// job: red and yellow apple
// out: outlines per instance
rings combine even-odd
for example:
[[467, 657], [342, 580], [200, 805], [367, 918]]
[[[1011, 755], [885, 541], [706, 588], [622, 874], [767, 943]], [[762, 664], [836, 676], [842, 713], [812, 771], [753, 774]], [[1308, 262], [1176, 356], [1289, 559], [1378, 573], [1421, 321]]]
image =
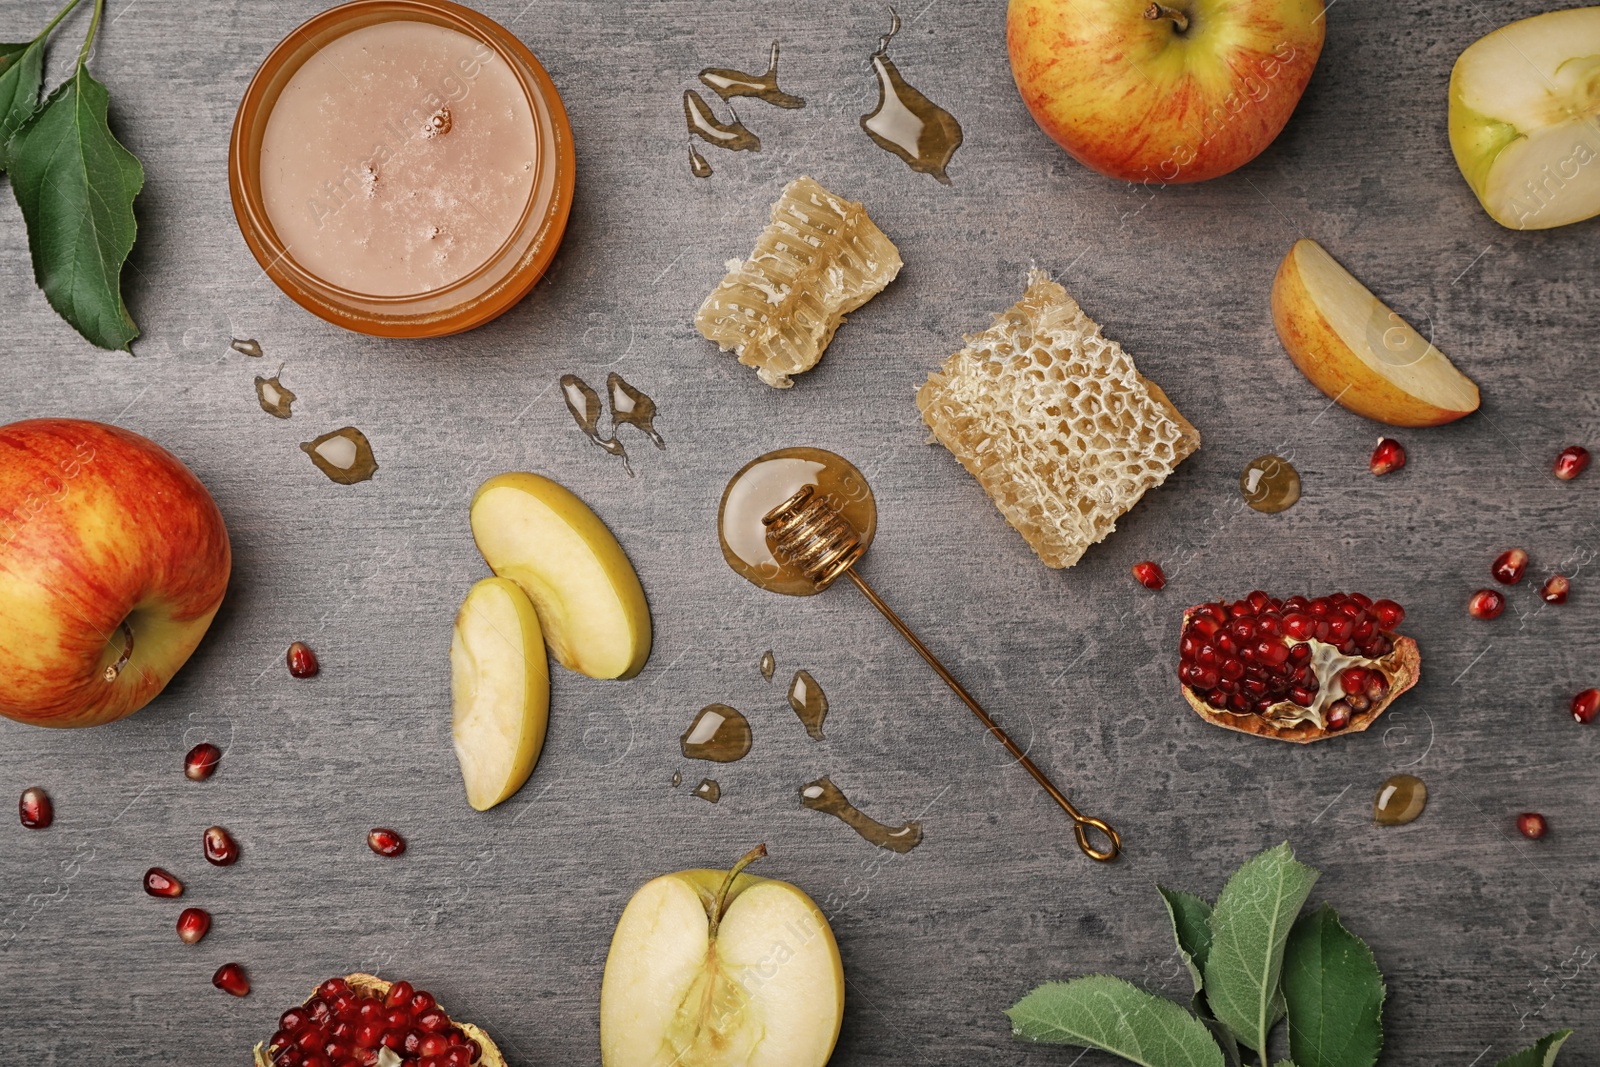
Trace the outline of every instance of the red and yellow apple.
[[163, 689], [200, 642], [223, 599], [231, 568], [230, 544], [221, 514], [205, 487], [178, 459], [149, 440], [114, 426], [73, 419], [38, 419], [0, 426], [0, 716], [47, 727], [81, 727], [113, 721], [140, 709]]
[[1142, 0], [1009, 0], [1007, 36], [1012, 71], [1023, 100], [1040, 128], [1080, 162], [1109, 176], [1139, 183], [1170, 184], [1200, 181], [1228, 173], [1257, 156], [1282, 131], [1308, 82], [1324, 44], [1323, 0], [1174, 0], [1170, 5]]

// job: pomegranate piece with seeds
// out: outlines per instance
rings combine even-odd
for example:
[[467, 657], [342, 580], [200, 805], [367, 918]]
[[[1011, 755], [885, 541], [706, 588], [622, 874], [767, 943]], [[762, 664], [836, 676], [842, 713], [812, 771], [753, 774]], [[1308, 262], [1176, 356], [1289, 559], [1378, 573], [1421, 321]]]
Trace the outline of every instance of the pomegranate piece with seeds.
[[1518, 815], [1516, 821], [1518, 830], [1524, 837], [1535, 840], [1542, 838], [1549, 832], [1548, 822], [1542, 814], [1534, 812], [1525, 812]]
[[1382, 476], [1405, 467], [1407, 458], [1406, 451], [1400, 443], [1386, 437], [1381, 437], [1369, 460], [1369, 468], [1374, 476]]
[[204, 908], [190, 907], [181, 912], [176, 924], [177, 935], [186, 944], [195, 944], [205, 937], [211, 926], [211, 916]]
[[1194, 606], [1184, 616], [1178, 673], [1186, 700], [1205, 720], [1230, 729], [1294, 742], [1307, 742], [1366, 729], [1389, 704], [1418, 680], [1421, 662], [1415, 641], [1394, 632], [1406, 614], [1397, 602], [1354, 594], [1278, 599], [1258, 590], [1231, 604], [1219, 602]]
[[1498, 617], [1504, 610], [1506, 603], [1504, 596], [1495, 590], [1483, 589], [1478, 591], [1469, 599], [1468, 612], [1474, 618], [1485, 620], [1491, 620]]
[[1566, 602], [1570, 589], [1570, 582], [1567, 577], [1559, 574], [1550, 577], [1544, 584], [1541, 590], [1541, 596], [1547, 603], [1562, 604]]
[[1162, 569], [1158, 564], [1152, 561], [1145, 561], [1133, 565], [1131, 569], [1133, 575], [1138, 582], [1150, 590], [1157, 591], [1161, 590], [1166, 585], [1166, 578]]
[[1585, 447], [1573, 445], [1563, 449], [1556, 458], [1553, 468], [1555, 476], [1561, 480], [1573, 480], [1585, 471], [1590, 462], [1590, 453]]
[[1590, 688], [1580, 692], [1573, 697], [1570, 707], [1573, 719], [1580, 724], [1591, 724], [1600, 713], [1600, 689]]
[[221, 966], [215, 973], [212, 980], [214, 986], [236, 997], [245, 997], [250, 991], [250, 983], [241, 965], [237, 963], [228, 963]]
[[1494, 579], [1502, 584], [1513, 585], [1521, 581], [1525, 573], [1529, 558], [1527, 552], [1519, 548], [1511, 548], [1499, 555], [1491, 566], [1491, 574]]
[[229, 866], [236, 862], [239, 856], [239, 846], [233, 837], [221, 826], [212, 826], [205, 830], [203, 836], [203, 847], [206, 860], [215, 866]]
[[358, 973], [325, 981], [305, 1004], [291, 1007], [280, 1016], [277, 1030], [253, 1051], [256, 1067], [304, 1067], [309, 1064], [376, 1064], [397, 1067], [505, 1067], [505, 1061], [489, 1036], [474, 1025], [454, 1020], [425, 992], [416, 991], [408, 981], [391, 983], [370, 975]]
[[289, 646], [286, 656], [287, 666], [292, 676], [301, 679], [313, 677], [319, 673], [320, 667], [318, 659], [310, 647], [301, 641], [295, 641]]
[[154, 897], [175, 898], [184, 893], [181, 881], [161, 867], [151, 867], [144, 875], [143, 886], [146, 893]]
[[43, 789], [36, 787], [29, 787], [22, 792], [19, 798], [19, 819], [23, 827], [33, 829], [46, 829], [53, 823], [53, 804], [49, 796]]
[[406, 849], [406, 843], [403, 837], [397, 832], [391, 829], [383, 828], [375, 828], [369, 831], [367, 842], [370, 849], [377, 854], [388, 857], [398, 856], [404, 853]]
[[202, 743], [195, 746], [187, 753], [184, 763], [184, 775], [191, 780], [200, 781], [208, 779], [215, 773], [222, 755], [221, 749], [211, 743]]

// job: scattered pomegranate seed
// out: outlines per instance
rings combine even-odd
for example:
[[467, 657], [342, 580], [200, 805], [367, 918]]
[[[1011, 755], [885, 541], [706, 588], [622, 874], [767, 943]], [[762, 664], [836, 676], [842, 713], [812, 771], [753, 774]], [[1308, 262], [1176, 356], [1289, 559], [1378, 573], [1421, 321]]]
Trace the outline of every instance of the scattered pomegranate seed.
[[1590, 688], [1580, 692], [1573, 697], [1571, 704], [1571, 710], [1574, 720], [1581, 724], [1588, 724], [1593, 722], [1600, 713], [1600, 689]]
[[1554, 465], [1554, 475], [1561, 480], [1572, 480], [1584, 472], [1590, 462], [1590, 453], [1585, 447], [1573, 445], [1563, 449], [1556, 459]]
[[36, 787], [29, 787], [22, 792], [19, 798], [19, 818], [23, 827], [33, 829], [46, 829], [53, 823], [53, 804], [48, 795], [43, 789]]
[[314, 651], [302, 641], [295, 641], [290, 645], [286, 656], [288, 668], [292, 676], [298, 678], [309, 678], [319, 674], [320, 666]]
[[1550, 577], [1544, 584], [1541, 591], [1541, 596], [1546, 602], [1554, 604], [1562, 604], [1566, 602], [1570, 589], [1570, 580], [1563, 575], [1557, 574]]
[[398, 856], [404, 853], [406, 849], [405, 839], [397, 832], [391, 829], [383, 828], [373, 828], [368, 835], [367, 842], [372, 851], [380, 855], [388, 857]]
[[1469, 614], [1475, 618], [1486, 620], [1494, 619], [1502, 613], [1505, 607], [1505, 597], [1495, 590], [1483, 589], [1475, 593], [1470, 600], [1468, 607]]
[[212, 826], [205, 830], [203, 836], [203, 846], [206, 860], [215, 866], [229, 866], [236, 862], [239, 856], [239, 845], [225, 829], [219, 826]]
[[1491, 567], [1491, 575], [1498, 582], [1509, 585], [1517, 584], [1523, 578], [1529, 558], [1527, 552], [1519, 548], [1513, 548], [1504, 552], [1497, 557]]
[[208, 779], [215, 773], [222, 755], [221, 749], [211, 743], [202, 743], [193, 747], [186, 755], [184, 763], [184, 775], [191, 780], [200, 781]]
[[1548, 833], [1548, 821], [1542, 814], [1531, 812], [1525, 812], [1517, 815], [1517, 828], [1524, 837], [1535, 840], [1542, 838]]
[[146, 893], [154, 897], [175, 898], [182, 895], [184, 889], [180, 880], [161, 867], [151, 867], [144, 875], [143, 886]]
[[1380, 437], [1376, 447], [1370, 458], [1369, 467], [1373, 475], [1382, 476], [1402, 468], [1406, 465], [1407, 457], [1405, 449], [1398, 441], [1385, 437]]
[[212, 980], [214, 986], [236, 997], [245, 997], [250, 991], [250, 983], [241, 965], [237, 963], [228, 963], [221, 966], [215, 973]]
[[1152, 561], [1145, 561], [1135, 564], [1131, 569], [1132, 573], [1136, 580], [1149, 589], [1155, 591], [1161, 590], [1167, 582], [1162, 568], [1156, 563]]
[[191, 945], [197, 943], [206, 936], [211, 924], [211, 916], [204, 908], [190, 907], [181, 912], [176, 925], [177, 934], [184, 943]]

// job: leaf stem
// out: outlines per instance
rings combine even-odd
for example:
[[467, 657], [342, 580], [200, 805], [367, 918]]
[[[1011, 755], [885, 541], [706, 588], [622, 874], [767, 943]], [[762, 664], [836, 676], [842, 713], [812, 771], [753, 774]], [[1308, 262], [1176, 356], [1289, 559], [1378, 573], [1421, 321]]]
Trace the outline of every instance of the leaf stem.
[[80, 0], [69, 0], [65, 7], [58, 12], [55, 16], [37, 36], [36, 40], [48, 36], [59, 23], [72, 11], [76, 8]]
[[[80, 69], [84, 66], [97, 32], [104, 9], [104, 0], [95, 0], [94, 12], [90, 26], [78, 57], [77, 64]], [[73, 5], [79, 0], [72, 0]]]

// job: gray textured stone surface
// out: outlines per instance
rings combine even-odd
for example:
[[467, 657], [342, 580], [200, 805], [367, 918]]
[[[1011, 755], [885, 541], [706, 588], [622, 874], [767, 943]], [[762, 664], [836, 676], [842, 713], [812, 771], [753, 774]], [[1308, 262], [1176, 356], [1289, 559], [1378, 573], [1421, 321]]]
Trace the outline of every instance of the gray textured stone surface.
[[[1573, 725], [1564, 701], [1594, 682], [1598, 474], [1562, 485], [1547, 473], [1556, 450], [1600, 431], [1593, 370], [1596, 223], [1519, 236], [1489, 221], [1455, 171], [1444, 132], [1448, 69], [1468, 42], [1543, 3], [1339, 0], [1320, 67], [1289, 129], [1253, 164], [1204, 186], [1140, 191], [1082, 169], [1041, 136], [1016, 98], [1004, 56], [1002, 4], [938, 0], [910, 9], [893, 53], [907, 79], [961, 118], [967, 135], [943, 189], [869, 143], [855, 123], [876, 99], [865, 61], [886, 21], [879, 5], [491, 1], [482, 6], [528, 41], [562, 89], [578, 137], [579, 205], [549, 280], [497, 323], [447, 341], [395, 342], [350, 335], [308, 316], [263, 279], [241, 241], [228, 204], [225, 151], [234, 108], [257, 63], [315, 4], [112, 0], [94, 64], [113, 92], [115, 125], [149, 172], [126, 291], [144, 333], [134, 358], [89, 350], [34, 291], [19, 214], [0, 199], [0, 422], [51, 413], [110, 420], [156, 439], [183, 458], [214, 492], [234, 536], [234, 584], [211, 634], [163, 698], [122, 724], [64, 734], [0, 722], [0, 796], [39, 783], [54, 795], [59, 820], [47, 834], [0, 822], [0, 1060], [8, 1064], [238, 1063], [315, 980], [362, 966], [413, 979], [500, 1038], [514, 1064], [596, 1062], [598, 984], [613, 923], [634, 887], [661, 871], [727, 862], [759, 840], [773, 849], [761, 872], [798, 882], [829, 910], [850, 983], [837, 1064], [1074, 1063], [1077, 1052], [1017, 1045], [1000, 1011], [1039, 980], [1108, 971], [1178, 995], [1184, 983], [1152, 881], [1213, 893], [1239, 861], [1286, 838], [1325, 875], [1317, 888], [1372, 945], [1389, 982], [1387, 1063], [1487, 1064], [1559, 1023], [1580, 1026], [1562, 1062], [1600, 1061], [1595, 731]], [[1019, 294], [1029, 264], [1051, 269], [1203, 431], [1205, 446], [1070, 572], [1043, 569], [950, 456], [928, 446], [911, 395], [922, 375]], [[467, 808], [449, 742], [447, 649], [454, 608], [484, 567], [468, 534], [467, 501], [481, 479], [509, 468], [548, 472], [592, 502], [635, 560], [655, 611], [656, 651], [637, 681], [599, 684], [556, 670], [549, 739], [533, 779], [488, 815]], [[1426, 661], [1422, 683], [1370, 734], [1303, 749], [1209, 728], [1183, 707], [1171, 675], [1181, 607], [1260, 586], [1286, 594], [1353, 587], [1402, 600]], [[862, 599], [846, 587], [803, 602], [760, 593], [725, 568], [714, 545], [715, 502], [729, 473], [762, 450], [804, 442], [852, 456], [877, 489], [882, 525], [863, 572], [1085, 808], [1122, 828], [1127, 858], [1103, 868], [1078, 855], [1067, 823]], [[820, 367], [780, 394], [697, 337], [689, 317], [730, 256], [746, 253], [783, 181], [803, 172], [866, 204], [907, 261], [899, 281], [844, 326]], [[1267, 291], [1280, 256], [1299, 235], [1314, 237], [1432, 335], [1484, 389], [1482, 412], [1442, 430], [1401, 432], [1411, 465], [1381, 482], [1365, 472], [1377, 426], [1327, 404], [1284, 357], [1270, 324]], [[702, 65], [760, 66], [771, 38], [784, 41], [783, 80], [806, 110], [739, 109], [765, 142], [760, 155], [713, 154], [713, 179], [689, 177], [678, 96]], [[600, 384], [611, 367], [658, 399], [667, 453], [635, 440], [636, 479], [578, 435], [554, 386], [568, 370]], [[715, 808], [688, 794], [705, 769], [679, 759], [675, 740], [698, 707], [716, 699], [744, 709], [757, 734], [750, 758], [712, 772], [724, 789]], [[921, 816], [927, 842], [905, 858], [875, 852], [833, 819], [799, 808], [796, 787], [824, 773], [885, 821]], [[368, 432], [383, 468], [370, 484], [340, 488], [315, 471], [295, 444], [349, 422]], [[1268, 450], [1294, 456], [1306, 499], [1279, 517], [1240, 510], [1234, 483], [1244, 462]], [[1536, 561], [1497, 623], [1470, 621], [1463, 608], [1497, 551], [1516, 542]], [[1377, 784], [1402, 767], [1427, 779], [1433, 799], [1420, 822], [1381, 832], [1368, 819]], [[153, 863], [177, 872], [216, 924], [197, 948], [172, 935], [178, 904], [145, 897], [138, 878]], [[832, 698], [826, 743], [811, 742], [784, 703], [781, 683], [805, 666]], [[301, 399], [289, 424], [259, 412], [250, 379], [278, 368]], [[228, 749], [220, 773], [202, 785], [181, 777], [182, 752], [203, 738]], [[244, 858], [227, 870], [201, 862], [200, 831], [214, 822], [236, 833]], [[53, 5], [5, 0], [0, 38], [26, 37]], [[291, 680], [281, 658], [292, 639], [313, 643], [325, 668], [314, 682]], [[1536, 582], [1558, 563], [1575, 577], [1571, 603], [1539, 611]], [[396, 826], [412, 843], [402, 861], [375, 858], [363, 842], [372, 825]], [[237, 1002], [208, 984], [224, 960], [245, 962], [256, 992]], [[1168, 561], [1169, 588], [1149, 595], [1127, 576], [1146, 557]], [[1538, 844], [1514, 836], [1513, 813], [1542, 809], [1555, 829]], [[225, 351], [229, 334], [260, 339], [262, 361]], [[768, 646], [780, 664], [771, 686], [756, 671]]]

